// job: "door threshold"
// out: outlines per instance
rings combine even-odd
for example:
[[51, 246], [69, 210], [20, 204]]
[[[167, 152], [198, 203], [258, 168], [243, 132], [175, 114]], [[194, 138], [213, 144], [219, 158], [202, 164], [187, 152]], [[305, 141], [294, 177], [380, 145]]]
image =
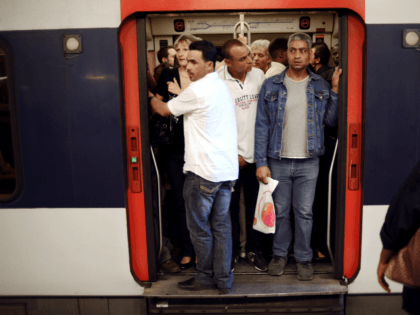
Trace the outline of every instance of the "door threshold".
[[295, 275], [283, 275], [279, 277], [271, 276], [267, 274], [261, 274], [259, 275], [235, 275], [233, 287], [230, 293], [222, 296], [217, 289], [212, 289], [200, 291], [195, 291], [183, 290], [178, 287], [178, 283], [189, 279], [192, 276], [163, 275], [157, 282], [153, 283], [151, 287], [144, 290], [144, 297], [174, 298], [214, 298], [263, 297], [295, 296], [310, 295], [329, 295], [346, 294], [348, 290], [346, 285], [343, 285], [340, 280], [334, 279], [331, 274], [315, 274], [313, 280], [309, 281], [299, 281]]

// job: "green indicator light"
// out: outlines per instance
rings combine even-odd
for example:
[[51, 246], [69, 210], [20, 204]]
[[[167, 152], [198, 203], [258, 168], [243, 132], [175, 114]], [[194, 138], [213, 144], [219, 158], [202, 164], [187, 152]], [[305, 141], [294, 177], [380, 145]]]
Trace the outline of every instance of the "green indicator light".
[[137, 163], [137, 157], [132, 157], [131, 159], [132, 163]]

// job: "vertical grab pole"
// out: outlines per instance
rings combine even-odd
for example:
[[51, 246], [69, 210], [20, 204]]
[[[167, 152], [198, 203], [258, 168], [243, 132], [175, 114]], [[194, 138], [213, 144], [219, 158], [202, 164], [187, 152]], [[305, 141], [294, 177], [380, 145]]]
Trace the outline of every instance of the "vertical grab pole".
[[335, 267], [334, 258], [332, 254], [330, 242], [330, 237], [331, 216], [331, 195], [332, 179], [333, 167], [335, 162], [335, 158], [337, 153], [338, 143], [338, 139], [337, 139], [331, 164], [329, 173], [328, 186], [328, 207], [327, 228], [327, 246], [330, 256], [333, 267], [334, 269]]
[[241, 36], [244, 36], [244, 14], [240, 14], [239, 17], [240, 15], [240, 26]]
[[158, 204], [159, 224], [159, 247], [158, 256], [156, 257], [160, 257], [162, 250], [162, 241], [163, 237], [162, 232], [162, 216], [161, 211], [162, 213], [161, 206], [161, 200], [160, 181], [160, 176], [157, 163], [156, 160], [153, 150], [152, 146], [150, 146], [151, 155], [153, 160], [156, 171], [157, 182], [158, 196]]

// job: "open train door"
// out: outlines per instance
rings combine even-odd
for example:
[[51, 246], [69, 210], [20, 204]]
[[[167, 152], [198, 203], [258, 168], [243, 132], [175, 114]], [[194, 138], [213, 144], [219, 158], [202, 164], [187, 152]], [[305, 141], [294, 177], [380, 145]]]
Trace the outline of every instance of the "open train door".
[[[347, 286], [357, 275], [360, 265], [361, 236], [362, 180], [363, 113], [364, 91], [364, 50], [365, 34], [363, 1], [342, 1], [337, 8], [337, 1], [328, 0], [312, 3], [309, 9], [305, 0], [299, 0], [292, 2], [283, 0], [277, 1], [265, 0], [250, 2], [228, 2], [220, 0], [209, 2], [196, 0], [184, 3], [174, 2], [153, 2], [121, 0], [121, 9], [123, 22], [120, 29], [120, 37], [124, 90], [124, 106], [122, 115], [125, 121], [127, 180], [126, 191], [131, 259], [131, 267], [134, 277], [150, 288], [145, 290], [145, 296], [156, 298], [189, 298], [205, 297], [214, 298], [213, 294], [179, 291], [176, 283], [191, 277], [190, 273], [173, 276], [159, 274], [156, 261], [159, 250], [161, 230], [156, 222], [158, 215], [155, 210], [152, 193], [154, 163], [150, 153], [149, 132], [149, 116], [147, 98], [147, 50], [154, 50], [150, 36], [152, 31], [147, 21], [149, 14], [172, 12], [166, 16], [177, 20], [178, 12], [187, 14], [191, 11], [199, 12], [197, 16], [217, 11], [218, 15], [234, 12], [245, 12], [251, 10], [268, 10], [283, 13], [293, 10], [299, 14], [309, 14], [315, 10], [321, 11], [333, 11], [338, 15], [340, 67], [344, 70], [340, 80], [338, 142], [336, 161], [338, 168], [338, 179], [330, 185], [336, 187], [337, 197], [335, 212], [335, 233], [329, 237], [335, 239], [335, 245], [333, 249], [333, 268], [331, 272], [319, 275], [318, 280], [305, 283], [291, 280], [294, 275], [277, 278], [266, 275], [236, 275], [232, 293], [226, 296], [238, 298], [251, 297], [269, 297], [309, 295], [336, 295], [341, 296], [347, 292]], [[289, 30], [292, 34], [300, 29], [297, 21], [297, 30]], [[190, 30], [187, 24], [184, 31]]]

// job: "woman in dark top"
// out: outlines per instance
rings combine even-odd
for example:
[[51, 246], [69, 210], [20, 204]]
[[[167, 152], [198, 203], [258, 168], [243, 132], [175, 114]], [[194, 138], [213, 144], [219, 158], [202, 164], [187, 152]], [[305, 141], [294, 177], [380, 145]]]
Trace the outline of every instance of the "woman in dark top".
[[[398, 254], [399, 250], [406, 246], [416, 232], [420, 227], [420, 161], [419, 161], [392, 200], [386, 215], [385, 221], [381, 230], [380, 235], [383, 246], [377, 271], [378, 279], [379, 283], [386, 291], [390, 293], [389, 286], [385, 279], [385, 272], [392, 257]], [[416, 314], [420, 314], [420, 289], [404, 285], [403, 290], [403, 309], [411, 315]]]
[[[165, 155], [165, 171], [172, 189], [175, 201], [175, 209], [178, 214], [178, 224], [180, 235], [180, 245], [183, 255], [180, 266], [182, 270], [187, 269], [192, 266], [194, 262], [192, 259], [194, 252], [186, 222], [185, 205], [183, 195], [183, 188], [185, 177], [183, 172], [184, 160], [184, 143], [183, 120], [183, 116], [171, 116], [169, 124], [173, 131], [172, 139], [169, 144], [158, 150]], [[180, 66], [176, 68], [165, 68], [162, 72], [158, 82], [156, 98], [166, 102], [176, 97], [184, 90], [188, 87], [191, 82], [187, 73], [186, 68], [188, 63], [187, 56], [189, 49], [189, 45], [193, 42], [201, 39], [191, 35], [184, 34], [178, 38], [174, 45], [176, 52], [176, 57]]]

